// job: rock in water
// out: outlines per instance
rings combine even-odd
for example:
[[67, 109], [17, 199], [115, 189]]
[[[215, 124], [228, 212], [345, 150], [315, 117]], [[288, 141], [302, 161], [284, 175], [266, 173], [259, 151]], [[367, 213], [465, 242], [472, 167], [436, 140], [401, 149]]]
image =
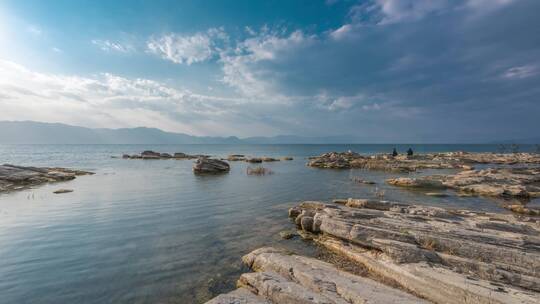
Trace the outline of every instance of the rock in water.
[[281, 231], [279, 234], [281, 238], [285, 239], [289, 239], [293, 238], [296, 234], [294, 231], [290, 231], [286, 230], [285, 231]]
[[194, 163], [193, 167], [193, 171], [195, 174], [216, 173], [222, 173], [227, 172], [231, 169], [228, 163], [220, 160], [207, 158], [200, 158]]
[[55, 194], [60, 194], [73, 192], [75, 190], [69, 189], [60, 189], [53, 192]]
[[16, 166], [16, 165], [5, 164], [0, 166], [0, 192], [7, 191], [18, 190], [43, 184], [53, 182], [68, 181], [76, 178], [76, 176], [93, 174], [94, 173], [84, 171], [61, 168], [35, 167]]

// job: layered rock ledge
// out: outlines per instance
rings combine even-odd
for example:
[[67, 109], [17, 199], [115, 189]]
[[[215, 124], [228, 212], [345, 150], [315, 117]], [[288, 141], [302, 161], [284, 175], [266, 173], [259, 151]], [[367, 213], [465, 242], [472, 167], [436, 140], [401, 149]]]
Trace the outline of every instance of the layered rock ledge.
[[311, 167], [323, 168], [340, 169], [357, 168], [375, 170], [382, 170], [396, 172], [413, 172], [420, 169], [473, 169], [474, 164], [493, 164], [504, 165], [527, 164], [540, 164], [540, 154], [530, 153], [508, 153], [504, 154], [486, 153], [452, 152], [409, 155], [399, 155], [395, 156], [387, 154], [368, 155], [363, 155], [350, 151], [346, 152], [331, 152], [323, 154], [319, 156], [311, 157], [307, 165]]
[[244, 256], [242, 260], [253, 272], [243, 274], [237, 282], [238, 289], [210, 300], [209, 304], [254, 303], [442, 303], [448, 304], [477, 303], [495, 304], [510, 303], [530, 304], [537, 303], [540, 298], [540, 218], [521, 217], [510, 214], [489, 213], [415, 205], [379, 200], [357, 199], [337, 200], [332, 204], [320, 202], [304, 202], [289, 210], [289, 215], [295, 222], [301, 235], [363, 267], [369, 271], [368, 278], [341, 270], [334, 264], [269, 247], [258, 249]]
[[239, 289], [212, 299], [206, 304], [259, 303], [272, 304], [302, 303], [336, 304], [363, 303], [429, 303], [417, 297], [400, 290], [386, 286], [376, 281], [339, 270], [334, 265], [316, 259], [292, 254], [284, 250], [269, 247], [265, 247], [256, 250], [242, 257], [243, 262], [255, 272], [243, 274], [237, 282]]
[[81, 175], [89, 175], [94, 173], [85, 171], [62, 168], [34, 167], [17, 166], [15, 165], [5, 164], [0, 166], [0, 192], [10, 191], [23, 189], [51, 182], [58, 182], [72, 180]]
[[456, 174], [444, 175], [434, 175], [415, 178], [400, 177], [402, 178], [387, 179], [387, 183], [395, 186], [411, 188], [436, 189], [451, 189], [468, 194], [501, 197], [508, 197], [527, 198], [540, 196], [540, 168], [507, 168], [495, 169], [491, 168], [482, 170], [469, 170], [460, 172]]
[[466, 210], [449, 210], [441, 208], [405, 204], [394, 202], [375, 200], [349, 199], [335, 201], [343, 205], [305, 202], [290, 210], [290, 215], [303, 232], [311, 234], [315, 242], [364, 266], [372, 273], [397, 284], [402, 288], [435, 303], [537, 303], [540, 298], [540, 220], [526, 217], [521, 218], [510, 214], [485, 213]]

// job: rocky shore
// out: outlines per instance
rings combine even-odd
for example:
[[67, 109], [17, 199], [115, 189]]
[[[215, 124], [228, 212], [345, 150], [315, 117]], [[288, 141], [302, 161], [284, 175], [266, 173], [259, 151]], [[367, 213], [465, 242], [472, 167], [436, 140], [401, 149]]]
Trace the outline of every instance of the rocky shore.
[[436, 175], [414, 178], [404, 177], [388, 179], [386, 183], [396, 186], [411, 188], [438, 189], [452, 189], [464, 194], [480, 195], [507, 198], [523, 198], [540, 197], [540, 168], [500, 168], [498, 169], [491, 168], [482, 170], [472, 170], [462, 171], [456, 174], [444, 175]]
[[302, 236], [366, 269], [371, 276], [366, 277], [343, 271], [336, 265], [311, 258], [297, 255], [275, 248], [260, 248], [243, 257], [243, 262], [254, 272], [243, 274], [238, 281], [238, 289], [227, 294], [221, 295], [208, 302], [212, 304], [239, 303], [472, 303], [537, 303], [540, 298], [540, 218], [413, 205], [396, 202], [362, 199], [335, 200], [332, 204], [320, 202], [304, 202], [289, 210], [289, 215], [295, 222]]
[[356, 168], [374, 170], [381, 170], [395, 172], [413, 172], [422, 169], [473, 169], [475, 164], [494, 164], [501, 165], [530, 164], [540, 165], [540, 154], [532, 153], [508, 153], [504, 154], [490, 153], [479, 153], [457, 152], [436, 153], [409, 155], [400, 155], [394, 156], [390, 154], [363, 155], [350, 151], [346, 152], [331, 152], [310, 158], [307, 165], [311, 167], [335, 169], [341, 169]]
[[251, 163], [273, 162], [282, 160], [287, 161], [293, 160], [293, 158], [291, 157], [274, 158], [272, 157], [249, 157], [245, 155], [239, 154], [232, 154], [225, 158], [221, 160], [234, 161], [242, 161], [250, 163]]
[[95, 173], [84, 171], [62, 168], [34, 167], [28, 167], [5, 164], [0, 166], [0, 192], [19, 190], [46, 183], [57, 182], [72, 180], [81, 175], [89, 175]]
[[137, 154], [130, 155], [128, 154], [123, 154], [122, 157], [124, 159], [141, 159], [150, 160], [163, 159], [161, 160], [172, 159], [183, 160], [190, 159], [207, 158], [211, 156], [207, 155], [191, 155], [184, 153], [180, 152], [172, 153], [174, 154], [160, 152], [156, 152], [151, 150], [147, 150]]

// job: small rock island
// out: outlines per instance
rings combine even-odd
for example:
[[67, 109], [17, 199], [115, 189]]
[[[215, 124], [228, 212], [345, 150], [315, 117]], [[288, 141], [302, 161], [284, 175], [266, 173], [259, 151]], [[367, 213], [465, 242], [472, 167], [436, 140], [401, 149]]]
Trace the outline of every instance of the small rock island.
[[90, 175], [95, 173], [85, 171], [62, 168], [35, 167], [27, 166], [18, 166], [9, 164], [0, 165], [0, 192], [5, 192], [9, 191], [25, 189], [30, 187], [52, 182], [58, 182], [72, 180], [81, 175]]

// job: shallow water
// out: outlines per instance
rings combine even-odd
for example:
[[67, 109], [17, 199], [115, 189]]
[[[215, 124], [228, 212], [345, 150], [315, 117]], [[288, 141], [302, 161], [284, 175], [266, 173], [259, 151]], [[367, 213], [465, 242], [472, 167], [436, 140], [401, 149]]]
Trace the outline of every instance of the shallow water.
[[[0, 162], [20, 165], [59, 166], [95, 171], [96, 175], [79, 177], [71, 182], [46, 185], [24, 191], [0, 194], [0, 303], [201, 303], [218, 293], [234, 288], [234, 281], [242, 271], [240, 257], [251, 250], [264, 245], [282, 246], [315, 255], [317, 249], [299, 240], [286, 241], [279, 238], [278, 231], [294, 228], [287, 218], [287, 209], [302, 200], [327, 200], [351, 197], [373, 197], [376, 191], [383, 190], [387, 199], [424, 204], [469, 208], [492, 211], [502, 211], [499, 203], [487, 199], [450, 196], [443, 198], [426, 196], [422, 193], [386, 186], [384, 179], [400, 175], [360, 170], [324, 170], [305, 167], [306, 157], [332, 151], [352, 150], [363, 153], [390, 152], [394, 145], [138, 145], [0, 145]], [[147, 149], [170, 153], [177, 152], [210, 154], [217, 156], [244, 154], [255, 156], [293, 156], [294, 160], [263, 164], [275, 173], [265, 176], [247, 176], [247, 163], [232, 161], [230, 174], [210, 176], [194, 176], [191, 171], [192, 160], [127, 160], [109, 157], [126, 153], [137, 153]], [[416, 152], [448, 151], [495, 151], [497, 147], [488, 145], [426, 145], [412, 147]], [[376, 186], [354, 184], [351, 177], [360, 177], [378, 182]], [[58, 188], [70, 188], [75, 192], [58, 195], [51, 193]], [[398, 146], [404, 152], [408, 146]], [[429, 174], [434, 172], [425, 171], [417, 174]]]

